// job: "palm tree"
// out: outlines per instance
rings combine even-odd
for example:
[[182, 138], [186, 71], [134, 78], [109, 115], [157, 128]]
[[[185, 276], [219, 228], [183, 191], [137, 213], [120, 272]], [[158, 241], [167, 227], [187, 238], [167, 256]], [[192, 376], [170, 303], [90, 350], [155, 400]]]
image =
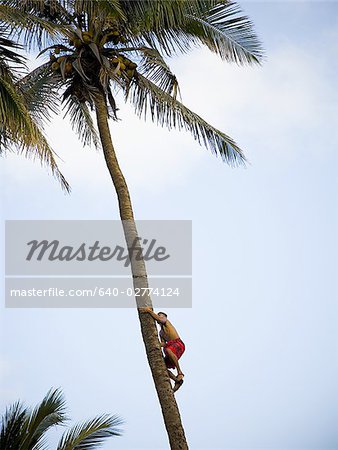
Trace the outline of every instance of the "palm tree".
[[[10, 406], [2, 417], [0, 427], [0, 450], [37, 450], [46, 449], [46, 433], [54, 426], [64, 426], [65, 422], [68, 420], [65, 413], [65, 401], [62, 393], [60, 389], [51, 389], [40, 403], [35, 408], [31, 409], [27, 408], [19, 401]], [[57, 450], [93, 450], [98, 447], [106, 439], [112, 436], [121, 436], [121, 430], [117, 428], [122, 422], [118, 416], [114, 415], [101, 415], [85, 422], [75, 425], [64, 432], [57, 446]]]
[[[59, 181], [64, 190], [69, 191], [69, 185], [60, 171], [55, 160], [55, 155], [46, 138], [43, 133], [42, 124], [36, 112], [40, 105], [34, 100], [40, 97], [35, 95], [34, 88], [23, 90], [18, 83], [19, 75], [26, 69], [25, 58], [17, 52], [22, 51], [22, 46], [10, 39], [9, 38], [9, 28], [5, 20], [10, 18], [9, 14], [4, 5], [0, 5], [0, 155], [3, 156], [9, 151], [15, 150], [20, 153], [28, 157], [38, 158], [43, 164], [50, 168], [53, 174]], [[21, 13], [22, 17], [26, 17], [26, 26], [28, 22], [27, 15]]]
[[[162, 126], [188, 130], [199, 143], [204, 145], [230, 165], [237, 166], [246, 162], [243, 153], [234, 140], [208, 123], [178, 100], [179, 88], [177, 79], [164, 59], [179, 53], [184, 53], [199, 45], [204, 45], [224, 60], [244, 64], [260, 63], [262, 56], [261, 46], [247, 17], [242, 16], [237, 5], [228, 1], [208, 0], [91, 0], [54, 0], [49, 2], [8, 0], [11, 7], [18, 6], [29, 11], [35, 8], [36, 16], [48, 19], [52, 14], [57, 18], [64, 17], [62, 37], [57, 36], [52, 45], [44, 49], [41, 54], [48, 52], [51, 59], [29, 74], [21, 83], [23, 87], [39, 85], [42, 99], [39, 112], [43, 117], [48, 114], [47, 105], [55, 105], [57, 101], [55, 93], [61, 89], [65, 109], [73, 126], [85, 144], [101, 145], [109, 172], [117, 194], [119, 209], [127, 245], [130, 255], [134, 288], [148, 288], [148, 280], [144, 260], [136, 261], [131, 250], [132, 245], [138, 237], [129, 190], [117, 159], [109, 128], [109, 119], [116, 120], [118, 111], [115, 92], [122, 91], [126, 101], [130, 101], [139, 116], [148, 115], [155, 122]], [[170, 443], [172, 449], [188, 449], [180, 415], [163, 359], [154, 321], [150, 316], [139, 312], [140, 324], [148, 360], [160, 403]], [[150, 297], [146, 295], [141, 298], [136, 297], [137, 306], [152, 305]], [[91, 114], [91, 110], [95, 111], [98, 135]]]

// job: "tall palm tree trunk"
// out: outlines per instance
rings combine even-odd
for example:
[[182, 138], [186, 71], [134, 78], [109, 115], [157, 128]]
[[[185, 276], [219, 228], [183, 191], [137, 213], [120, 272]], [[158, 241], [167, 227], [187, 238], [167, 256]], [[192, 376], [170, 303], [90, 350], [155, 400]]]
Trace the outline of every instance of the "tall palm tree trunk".
[[[148, 314], [139, 312], [139, 317], [143, 339], [149, 364], [161, 407], [164, 420], [169, 439], [171, 450], [186, 450], [188, 447], [178, 407], [174, 395], [162, 354], [155, 323], [152, 317]], [[128, 251], [138, 237], [129, 191], [125, 179], [118, 163], [112, 141], [108, 123], [108, 113], [104, 95], [101, 93], [96, 95], [95, 104], [97, 122], [106, 163], [114, 185], [117, 194], [119, 205], [120, 215], [122, 222]], [[148, 288], [148, 283], [147, 274], [144, 260], [141, 258], [137, 261], [131, 255], [131, 267], [132, 271], [134, 288]], [[152, 306], [150, 298], [148, 294], [145, 298], [143, 295], [142, 302], [136, 295], [136, 302], [139, 307], [145, 303], [149, 306]]]

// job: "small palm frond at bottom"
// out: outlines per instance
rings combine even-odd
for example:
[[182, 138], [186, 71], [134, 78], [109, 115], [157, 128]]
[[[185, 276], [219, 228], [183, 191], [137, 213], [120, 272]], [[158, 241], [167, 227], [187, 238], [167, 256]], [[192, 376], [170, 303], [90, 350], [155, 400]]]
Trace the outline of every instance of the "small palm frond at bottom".
[[102, 415], [81, 424], [74, 426], [64, 433], [57, 447], [57, 450], [94, 450], [104, 442], [108, 438], [114, 436], [122, 436], [122, 431], [119, 427], [123, 422], [121, 418], [116, 415]]
[[0, 450], [16, 450], [21, 448], [22, 440], [25, 433], [25, 429], [24, 425], [28, 415], [28, 411], [23, 406], [20, 402], [17, 402], [8, 408], [7, 407], [5, 414], [1, 417], [0, 434]]
[[62, 425], [67, 419], [65, 412], [65, 400], [62, 391], [59, 389], [50, 389], [41, 402], [33, 410], [29, 415], [25, 423], [25, 437], [22, 444], [22, 450], [35, 449], [40, 448], [44, 441], [46, 432], [52, 427], [58, 425]]

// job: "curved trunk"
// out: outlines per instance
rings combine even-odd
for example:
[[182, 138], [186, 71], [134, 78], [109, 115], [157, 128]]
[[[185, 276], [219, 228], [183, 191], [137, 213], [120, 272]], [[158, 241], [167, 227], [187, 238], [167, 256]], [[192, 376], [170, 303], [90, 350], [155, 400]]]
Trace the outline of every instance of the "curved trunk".
[[[138, 312], [141, 326], [141, 330], [148, 360], [161, 407], [164, 420], [169, 439], [171, 449], [176, 450], [185, 450], [189, 448], [186, 439], [179, 412], [162, 354], [155, 323], [152, 317], [148, 314]], [[97, 122], [106, 163], [112, 179], [118, 198], [120, 214], [128, 249], [132, 246], [138, 236], [132, 208], [131, 200], [126, 182], [117, 160], [110, 133], [108, 122], [108, 114], [105, 99], [103, 94], [96, 95], [95, 104]], [[134, 288], [148, 288], [148, 283], [146, 269], [144, 260], [136, 261], [130, 254]], [[150, 296], [142, 298], [142, 304], [138, 297], [136, 297], [137, 305], [145, 304], [152, 306]]]

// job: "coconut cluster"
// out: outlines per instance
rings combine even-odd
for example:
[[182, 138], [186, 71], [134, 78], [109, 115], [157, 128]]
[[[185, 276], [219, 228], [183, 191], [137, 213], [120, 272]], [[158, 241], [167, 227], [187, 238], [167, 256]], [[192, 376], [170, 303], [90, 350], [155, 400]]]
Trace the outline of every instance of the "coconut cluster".
[[119, 44], [120, 43], [126, 43], [127, 41], [123, 35], [119, 32], [117, 28], [112, 28], [108, 30], [107, 30], [104, 35], [101, 41], [101, 45], [103, 45], [107, 42], [111, 42], [115, 45]]
[[[51, 66], [52, 70], [60, 73], [69, 78], [73, 72], [73, 61], [77, 58], [68, 55], [58, 56], [62, 50], [70, 50], [65, 47], [61, 46], [60, 47], [56, 46], [53, 53], [50, 54]], [[137, 64], [126, 57], [121, 55], [119, 55], [111, 59], [112, 68], [116, 76], [123, 75], [131, 80], [134, 77]], [[69, 39], [69, 45], [78, 50], [94, 42], [94, 37], [92, 33], [88, 31], [81, 32], [81, 38], [75, 34]], [[110, 30], [104, 34], [98, 45], [101, 47], [107, 42], [111, 41], [115, 44], [122, 42], [122, 37], [117, 29]]]
[[112, 64], [116, 75], [119, 76], [123, 73], [130, 79], [134, 76], [136, 68], [137, 68], [137, 64], [133, 62], [127, 58], [121, 55], [117, 57], [112, 59]]
[[77, 49], [79, 49], [85, 45], [87, 45], [93, 42], [93, 34], [90, 32], [82, 32], [81, 37], [81, 39], [79, 36], [75, 35], [71, 38], [69, 40], [69, 44], [70, 46], [74, 46]]
[[72, 59], [68, 56], [64, 56], [56, 57], [55, 55], [59, 54], [60, 53], [60, 49], [56, 49], [53, 55], [52, 53], [50, 57], [51, 63], [52, 61], [51, 67], [54, 72], [61, 72], [61, 65], [63, 65], [62, 70], [63, 70], [66, 77], [70, 77], [72, 75], [73, 69]]
[[[103, 47], [107, 42], [111, 42], [115, 45], [126, 42], [126, 39], [120, 33], [117, 28], [110, 28], [105, 31], [103, 35], [95, 36], [95, 42], [99, 47]], [[77, 49], [81, 48], [85, 45], [87, 45], [94, 42], [94, 36], [92, 32], [88, 31], [81, 32], [81, 38], [77, 35], [75, 35], [69, 39], [69, 45], [73, 46]]]

